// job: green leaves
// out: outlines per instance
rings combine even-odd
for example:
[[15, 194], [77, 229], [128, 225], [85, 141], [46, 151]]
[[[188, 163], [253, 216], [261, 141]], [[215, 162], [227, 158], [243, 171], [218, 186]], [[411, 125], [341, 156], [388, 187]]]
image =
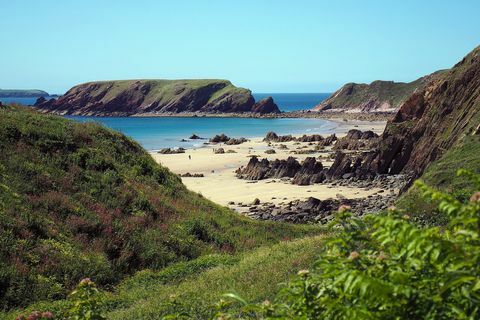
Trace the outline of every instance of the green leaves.
[[[448, 195], [427, 186], [419, 180], [415, 184], [425, 197], [438, 201], [440, 211], [446, 213], [450, 220], [446, 228], [432, 227], [422, 227], [410, 221], [410, 216], [392, 209], [385, 215], [373, 215], [362, 219], [353, 217], [347, 212], [340, 212], [330, 227], [334, 234], [325, 244], [324, 250], [313, 270], [294, 281], [278, 295], [275, 303], [271, 304], [267, 312], [257, 312], [256, 317], [267, 319], [474, 319], [480, 318], [480, 222], [480, 196], [475, 195], [467, 202], [463, 203]], [[480, 176], [461, 169], [458, 174], [470, 179], [480, 188]]]

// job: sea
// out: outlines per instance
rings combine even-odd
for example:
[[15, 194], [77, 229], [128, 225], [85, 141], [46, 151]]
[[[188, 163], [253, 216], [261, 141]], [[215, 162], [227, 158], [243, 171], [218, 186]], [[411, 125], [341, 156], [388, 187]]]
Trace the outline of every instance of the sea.
[[[280, 134], [330, 134], [335, 130], [336, 124], [330, 121], [321, 119], [283, 119], [237, 118], [229, 117], [225, 118], [205, 117], [188, 118], [184, 117], [90, 117], [68, 116], [66, 117], [81, 122], [96, 122], [123, 133], [137, 141], [147, 150], [153, 151], [165, 148], [174, 148], [178, 147], [189, 148], [202, 147], [205, 140], [193, 140], [187, 139], [193, 134], [206, 138], [223, 133], [231, 137], [243, 137], [248, 138], [265, 136], [270, 130]], [[305, 110], [313, 108], [317, 104], [327, 98], [331, 94], [325, 93], [253, 93], [256, 101], [268, 96], [272, 96], [279, 107], [283, 111]], [[37, 98], [0, 98], [1, 103], [18, 103], [31, 106]]]

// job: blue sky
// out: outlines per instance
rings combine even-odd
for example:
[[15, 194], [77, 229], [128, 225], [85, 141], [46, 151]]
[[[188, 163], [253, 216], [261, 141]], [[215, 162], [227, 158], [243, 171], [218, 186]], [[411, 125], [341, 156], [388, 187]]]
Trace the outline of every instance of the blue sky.
[[75, 0], [64, 1], [42, 0], [0, 0], [0, 33], [2, 41], [0, 52], [0, 88], [37, 88], [60, 94], [76, 84], [92, 80], [155, 78], [222, 78], [231, 80], [234, 84], [250, 88], [255, 92], [331, 92], [346, 82], [370, 82], [377, 79], [409, 81], [439, 69], [450, 67], [480, 43], [480, 0], [397, 1], [351, 0], [330, 1], [288, 0], [173, 0], [169, 1]]

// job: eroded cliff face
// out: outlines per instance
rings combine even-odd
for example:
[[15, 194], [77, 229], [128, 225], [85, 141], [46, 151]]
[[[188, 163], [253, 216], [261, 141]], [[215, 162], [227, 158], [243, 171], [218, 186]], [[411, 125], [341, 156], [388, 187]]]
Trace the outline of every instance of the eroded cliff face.
[[363, 178], [378, 174], [389, 174], [406, 173], [415, 178], [419, 177], [430, 163], [438, 159], [448, 150], [466, 135], [478, 135], [480, 126], [480, 47], [477, 47], [460, 62], [439, 77], [434, 78], [421, 90], [415, 92], [404, 102], [392, 120], [389, 121], [375, 149], [358, 157], [354, 160], [342, 155], [337, 156], [336, 161], [347, 164], [347, 161], [361, 163], [353, 170], [356, 177]]
[[219, 113], [233, 113], [248, 112], [271, 113], [281, 112], [273, 102], [267, 105], [256, 103], [249, 90], [233, 86], [229, 81], [223, 80], [123, 80], [121, 81], [112, 81], [92, 82], [79, 85], [72, 88], [63, 96], [56, 100], [49, 100], [39, 99], [35, 105], [39, 109], [43, 111], [67, 115], [126, 116], [144, 114], [154, 114], [188, 112]]
[[440, 71], [418, 79], [412, 82], [408, 83], [378, 80], [368, 84], [349, 83], [345, 85], [337, 91], [330, 97], [315, 107], [314, 110], [325, 112], [367, 113], [395, 113], [408, 98], [412, 94], [416, 91], [424, 88], [430, 81], [443, 73], [443, 71]]

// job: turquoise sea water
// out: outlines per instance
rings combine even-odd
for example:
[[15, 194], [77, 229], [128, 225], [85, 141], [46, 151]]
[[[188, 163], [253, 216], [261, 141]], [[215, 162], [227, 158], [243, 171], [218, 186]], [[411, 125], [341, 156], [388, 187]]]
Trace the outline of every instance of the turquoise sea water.
[[[186, 148], [201, 147], [206, 140], [188, 140], [190, 136], [194, 133], [204, 138], [210, 138], [215, 135], [223, 133], [231, 137], [244, 137], [248, 138], [265, 136], [267, 132], [273, 131], [279, 134], [331, 134], [336, 127], [336, 123], [320, 119], [263, 119], [241, 118], [216, 118], [200, 117], [196, 118], [172, 117], [90, 117], [67, 116], [68, 118], [82, 122], [93, 121], [98, 122], [108, 127], [123, 133], [139, 142], [146, 150], [156, 150], [168, 147], [182, 147]], [[181, 142], [182, 139], [187, 139], [187, 142]]]
[[[273, 131], [279, 134], [310, 134], [314, 133], [325, 134], [332, 133], [336, 126], [333, 122], [317, 119], [261, 119], [239, 118], [217, 118], [199, 117], [195, 118], [173, 117], [166, 118], [156, 117], [129, 117], [125, 118], [119, 117], [67, 117], [81, 122], [92, 121], [98, 122], [108, 127], [123, 133], [139, 142], [146, 150], [156, 150], [168, 147], [180, 147], [189, 148], [202, 146], [205, 140], [188, 140], [190, 136], [194, 133], [202, 137], [209, 138], [217, 134], [223, 133], [232, 137], [258, 137], [265, 136], [267, 132]], [[321, 93], [273, 93], [257, 93], [253, 95], [257, 101], [268, 96], [272, 96], [282, 111], [289, 111], [307, 109], [311, 108], [329, 96], [329, 94]], [[19, 103], [31, 106], [37, 98], [0, 98], [3, 103]], [[182, 139], [187, 139], [187, 142], [181, 142]]]

